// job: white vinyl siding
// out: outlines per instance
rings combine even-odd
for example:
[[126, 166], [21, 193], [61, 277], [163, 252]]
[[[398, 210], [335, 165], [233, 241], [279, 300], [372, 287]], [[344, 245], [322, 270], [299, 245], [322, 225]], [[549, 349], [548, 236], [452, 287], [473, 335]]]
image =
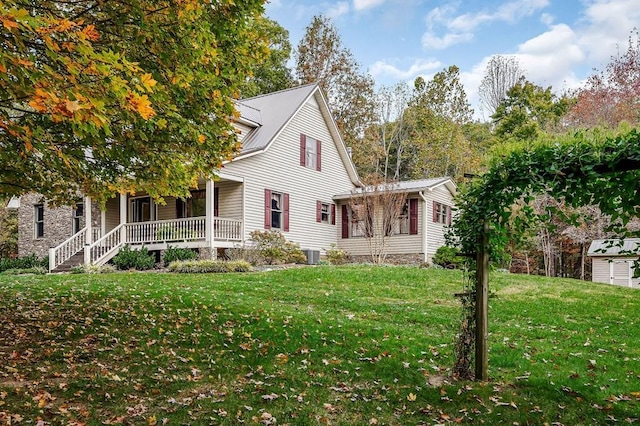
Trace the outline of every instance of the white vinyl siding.
[[[453, 206], [454, 204], [452, 195], [445, 185], [441, 185], [430, 191], [425, 191], [424, 194], [427, 199], [427, 209], [425, 218], [427, 222], [427, 258], [430, 260], [438, 248], [445, 245], [445, 236], [448, 226], [441, 223], [437, 223], [433, 222], [433, 201], [449, 206]], [[420, 216], [422, 220], [424, 216]]]
[[609, 259], [601, 258], [593, 258], [592, 263], [592, 281], [596, 282], [605, 283], [610, 283], [610, 270]]
[[[313, 98], [305, 104], [264, 153], [245, 158], [225, 165], [222, 172], [245, 177], [244, 185], [246, 209], [245, 226], [245, 238], [249, 239], [249, 233], [254, 230], [264, 230], [264, 194], [265, 188], [280, 193], [288, 193], [290, 202], [289, 231], [284, 233], [287, 239], [300, 244], [300, 248], [323, 251], [336, 243], [339, 225], [316, 222], [317, 200], [331, 200], [335, 194], [352, 191], [353, 186], [327, 125], [315, 100]], [[300, 166], [300, 134], [322, 141], [322, 171], [318, 171]]]
[[108, 232], [118, 226], [120, 222], [120, 218], [119, 203], [120, 198], [119, 195], [115, 197], [108, 199], [106, 203], [105, 223], [106, 227], [105, 226], [106, 232]]
[[640, 278], [633, 278], [633, 262], [638, 258], [612, 257], [592, 257], [592, 281], [611, 284], [626, 287], [640, 288]]
[[[423, 191], [426, 201], [416, 193], [409, 193], [407, 198], [418, 198], [418, 231], [417, 235], [403, 234], [392, 235], [387, 238], [389, 255], [410, 254], [423, 254], [423, 238], [426, 231], [427, 250], [426, 260], [430, 261], [437, 249], [445, 244], [445, 234], [448, 227], [440, 223], [433, 223], [433, 201], [450, 206], [454, 205], [452, 192], [444, 185], [439, 185], [431, 191], [427, 190]], [[367, 238], [342, 238], [341, 226], [338, 226], [337, 232], [340, 248], [354, 255], [370, 255]], [[342, 224], [342, 205], [348, 204], [348, 200], [343, 200], [336, 208], [338, 225]]]
[[[401, 254], [418, 253], [422, 253], [422, 234], [423, 228], [422, 223], [423, 203], [419, 198], [418, 205], [418, 232], [416, 235], [402, 234], [391, 235], [386, 237], [388, 248], [387, 254], [392, 255]], [[336, 208], [336, 212], [337, 216], [336, 220], [337, 228], [337, 235], [339, 239], [339, 247], [354, 255], [365, 256], [370, 254], [370, 250], [366, 237], [350, 237], [346, 239], [341, 239], [342, 206], [346, 201], [342, 201]]]
[[176, 198], [168, 196], [163, 198], [167, 204], [161, 205], [163, 204], [157, 204], [157, 219], [159, 220], [176, 219]]
[[214, 184], [216, 188], [219, 188], [219, 193], [218, 216], [222, 218], [242, 220], [242, 183], [230, 181], [216, 181]]
[[244, 124], [236, 122], [232, 122], [233, 125], [238, 132], [237, 135], [238, 140], [240, 143], [253, 128]]

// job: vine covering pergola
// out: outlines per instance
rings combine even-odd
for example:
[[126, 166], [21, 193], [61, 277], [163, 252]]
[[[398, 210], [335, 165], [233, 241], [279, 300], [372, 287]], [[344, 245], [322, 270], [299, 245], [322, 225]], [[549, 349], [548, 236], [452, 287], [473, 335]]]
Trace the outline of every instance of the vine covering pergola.
[[511, 231], [524, 232], [527, 224], [536, 219], [537, 215], [529, 205], [536, 195], [548, 194], [572, 207], [597, 205], [603, 214], [611, 217], [610, 230], [621, 239], [632, 235], [626, 228], [627, 223], [640, 212], [640, 134], [634, 129], [620, 136], [599, 141], [590, 140], [582, 134], [576, 134], [571, 142], [557, 142], [542, 144], [529, 148], [516, 150], [494, 161], [486, 173], [470, 182], [461, 190], [458, 202], [458, 213], [452, 233], [463, 252], [475, 261], [475, 273], [471, 275], [470, 291], [465, 306], [469, 312], [470, 322], [474, 322], [475, 360], [475, 380], [488, 380], [487, 344], [488, 326], [487, 326], [489, 259], [506, 246], [508, 225], [512, 217], [512, 206], [518, 201], [523, 206]]

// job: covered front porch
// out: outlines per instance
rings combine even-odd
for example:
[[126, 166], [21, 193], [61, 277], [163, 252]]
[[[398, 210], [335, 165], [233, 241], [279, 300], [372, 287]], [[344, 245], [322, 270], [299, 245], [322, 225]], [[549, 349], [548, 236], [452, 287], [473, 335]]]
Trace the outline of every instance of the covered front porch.
[[[101, 265], [107, 262], [126, 244], [135, 249], [145, 247], [149, 250], [165, 250], [169, 247], [194, 248], [209, 249], [209, 253], [215, 255], [217, 249], [233, 247], [243, 242], [244, 230], [244, 186], [242, 178], [225, 175], [216, 180], [201, 180], [197, 189], [191, 190], [191, 197], [184, 199], [165, 197], [164, 203], [157, 203], [146, 194], [121, 194], [107, 201], [105, 208], [100, 213], [100, 228], [92, 227], [91, 209], [84, 208], [85, 224], [89, 224], [63, 243], [49, 251], [49, 270], [53, 271], [82, 264], [89, 265]], [[84, 205], [91, 205], [91, 200], [87, 197]]]

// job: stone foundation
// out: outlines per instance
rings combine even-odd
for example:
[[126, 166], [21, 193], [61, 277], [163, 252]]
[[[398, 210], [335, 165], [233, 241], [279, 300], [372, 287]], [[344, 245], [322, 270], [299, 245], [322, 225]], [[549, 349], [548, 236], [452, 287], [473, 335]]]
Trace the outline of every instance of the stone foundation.
[[[57, 246], [73, 235], [73, 208], [69, 206], [54, 208], [49, 207], [41, 194], [28, 194], [20, 197], [20, 206], [18, 210], [18, 256], [21, 257], [33, 254], [40, 258], [48, 256], [49, 248]], [[35, 208], [36, 204], [44, 204], [43, 216], [44, 222], [44, 235], [39, 238], [35, 238]], [[100, 227], [100, 211], [95, 203], [92, 203], [92, 226]], [[85, 225], [85, 219], [81, 216], [79, 226], [81, 230]]]
[[[385, 263], [389, 264], [402, 265], [419, 265], [424, 263], [424, 258], [422, 253], [412, 253], [408, 254], [395, 254], [386, 256]], [[349, 262], [356, 263], [371, 263], [372, 260], [370, 255], [350, 255]]]

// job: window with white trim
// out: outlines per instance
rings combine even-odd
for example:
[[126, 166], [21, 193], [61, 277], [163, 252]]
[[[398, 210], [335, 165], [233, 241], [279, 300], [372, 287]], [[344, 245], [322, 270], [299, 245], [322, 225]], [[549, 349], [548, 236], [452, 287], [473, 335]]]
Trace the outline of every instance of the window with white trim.
[[350, 213], [351, 214], [350, 221], [350, 237], [363, 237], [367, 235], [366, 210], [366, 206], [362, 204], [356, 204], [351, 206]]
[[300, 138], [300, 165], [313, 170], [321, 171], [321, 142], [318, 140], [301, 133]]
[[447, 225], [451, 225], [451, 207], [441, 203], [434, 201], [433, 204], [433, 222], [442, 224]]
[[320, 213], [321, 217], [321, 222], [324, 223], [330, 223], [330, 205], [326, 203], [321, 203], [321, 209]]
[[283, 207], [282, 193], [272, 192], [271, 195], [271, 229], [281, 229], [283, 225], [283, 219], [282, 221], [283, 212], [282, 205]]
[[76, 203], [75, 207], [73, 210], [73, 222], [72, 224], [73, 228], [73, 232], [74, 234], [81, 230], [81, 219], [83, 218], [84, 214], [84, 203]]
[[409, 234], [410, 227], [409, 218], [409, 200], [407, 199], [403, 206], [401, 211], [398, 217], [397, 226], [394, 230], [394, 234]]

